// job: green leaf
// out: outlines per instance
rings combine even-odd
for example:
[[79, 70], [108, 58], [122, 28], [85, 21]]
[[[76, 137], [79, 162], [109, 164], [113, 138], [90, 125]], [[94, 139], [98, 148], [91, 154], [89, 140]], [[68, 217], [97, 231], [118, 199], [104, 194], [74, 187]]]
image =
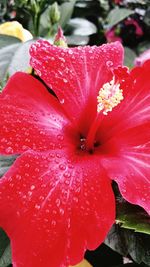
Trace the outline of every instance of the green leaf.
[[15, 52], [19, 45], [17, 44], [13, 44], [8, 46], [7, 46], [1, 49], [0, 50], [0, 80], [3, 81], [3, 80], [6, 76], [8, 73], [8, 69], [11, 61], [15, 53]]
[[119, 223], [121, 227], [128, 229], [132, 229], [136, 232], [143, 233], [150, 235], [150, 216], [141, 208], [137, 206], [129, 204], [128, 202], [117, 202], [117, 217], [116, 222]]
[[18, 44], [21, 43], [21, 40], [15, 37], [7, 35], [0, 34], [0, 49], [7, 46], [14, 44]]
[[11, 250], [10, 245], [8, 245], [5, 250], [1, 258], [0, 259], [0, 267], [6, 267], [11, 264]]
[[0, 176], [1, 178], [4, 174], [9, 168], [13, 163], [17, 157], [18, 156], [14, 156], [15, 155], [11, 156], [0, 156]]
[[2, 35], [0, 35], [0, 81], [3, 81], [8, 73], [8, 69], [14, 55], [17, 49], [21, 44], [21, 41], [18, 39], [14, 37]]
[[27, 72], [30, 66], [29, 61], [30, 59], [29, 50], [32, 43], [36, 41], [34, 40], [30, 40], [28, 41], [23, 43], [19, 46], [14, 55], [9, 65], [8, 70], [9, 75], [13, 75], [14, 73], [18, 71], [22, 71]]
[[0, 228], [0, 258], [1, 258], [6, 248], [9, 244], [9, 239], [5, 232]]
[[7, 267], [11, 262], [11, 257], [10, 244], [9, 244], [10, 242], [8, 237], [4, 231], [0, 228], [0, 267]]
[[121, 8], [115, 7], [117, 8], [112, 9], [109, 14], [107, 18], [107, 22], [108, 22], [110, 28], [112, 27], [126, 18], [131, 15], [135, 13], [131, 10], [125, 8]]
[[[29, 57], [30, 59], [29, 53], [29, 49], [31, 45], [35, 40], [31, 40], [23, 43], [21, 42], [13, 43], [12, 45], [11, 41], [9, 45], [8, 46], [8, 42], [5, 42], [5, 46], [3, 47], [2, 47], [4, 44], [3, 40], [3, 36], [0, 35], [0, 48], [1, 46], [0, 53], [0, 79], [2, 84], [4, 80], [7, 76], [10, 76], [14, 74], [15, 72], [20, 71], [27, 71], [30, 65], [29, 64]], [[10, 41], [18, 38], [13, 38], [12, 40], [10, 37]], [[8, 39], [6, 38], [8, 41], [9, 39], [8, 37]]]
[[86, 19], [76, 17], [76, 18], [71, 19], [68, 24], [72, 29], [72, 33], [73, 35], [82, 36], [88, 36], [96, 33], [97, 31], [97, 29], [94, 23], [91, 22]]
[[61, 3], [60, 10], [61, 15], [59, 23], [61, 25], [62, 29], [67, 23], [71, 17], [74, 9], [74, 6], [76, 2], [76, 0], [71, 0], [73, 1], [63, 3], [62, 5]]
[[108, 235], [104, 243], [114, 250], [124, 256], [130, 255], [130, 256], [136, 263], [141, 264], [139, 263], [144, 263], [150, 266], [150, 245], [149, 247], [150, 241], [150, 236], [145, 234], [137, 233], [131, 230], [121, 228], [119, 225], [114, 225]]
[[135, 52], [131, 49], [127, 47], [124, 47], [124, 53], [125, 51], [124, 60], [124, 65], [130, 67], [128, 68], [132, 68], [134, 65], [134, 61], [137, 56]]

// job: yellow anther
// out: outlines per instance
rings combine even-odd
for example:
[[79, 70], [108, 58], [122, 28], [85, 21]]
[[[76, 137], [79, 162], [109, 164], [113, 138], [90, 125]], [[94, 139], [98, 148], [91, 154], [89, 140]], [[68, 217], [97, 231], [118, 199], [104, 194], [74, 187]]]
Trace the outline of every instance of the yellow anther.
[[120, 85], [119, 83], [115, 83], [115, 79], [113, 76], [113, 79], [109, 82], [104, 84], [102, 88], [100, 89], [99, 94], [97, 98], [98, 101], [97, 110], [98, 113], [102, 111], [103, 111], [104, 116], [105, 114], [106, 116], [108, 112], [112, 111], [112, 109], [120, 103], [123, 98], [123, 91], [124, 90], [120, 89]]

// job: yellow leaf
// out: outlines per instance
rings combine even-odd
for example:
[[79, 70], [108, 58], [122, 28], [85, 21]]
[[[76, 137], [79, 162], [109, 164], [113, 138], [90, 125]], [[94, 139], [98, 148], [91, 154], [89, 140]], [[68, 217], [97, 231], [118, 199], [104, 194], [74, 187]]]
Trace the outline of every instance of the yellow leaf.
[[1, 24], [0, 27], [0, 34], [2, 34], [12, 36], [19, 38], [22, 42], [24, 42], [33, 38], [32, 34], [27, 30], [23, 28], [21, 24], [20, 23], [16, 21], [11, 21], [13, 22], [6, 22]]
[[[90, 263], [87, 260], [84, 259], [82, 262], [80, 262], [80, 263], [74, 266], [72, 266], [72, 267], [92, 267], [92, 265], [90, 265]], [[71, 267], [71, 266], [70, 266]]]

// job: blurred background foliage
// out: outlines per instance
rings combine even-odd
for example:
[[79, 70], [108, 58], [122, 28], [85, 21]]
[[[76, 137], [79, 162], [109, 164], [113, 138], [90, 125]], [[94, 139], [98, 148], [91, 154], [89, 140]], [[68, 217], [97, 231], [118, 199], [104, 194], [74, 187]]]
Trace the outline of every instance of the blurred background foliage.
[[[37, 37], [46, 38], [52, 42], [59, 26], [61, 26], [67, 39], [69, 46], [86, 45], [100, 45], [103, 43], [112, 42], [117, 40], [121, 42], [125, 49], [125, 64], [130, 68], [137, 64], [137, 59], [141, 53], [150, 49], [150, 0], [59, 0], [57, 1], [53, 0], [0, 0], [0, 86], [3, 87], [9, 76], [20, 70], [30, 72], [29, 63], [29, 48], [31, 44]], [[93, 267], [132, 267], [141, 266], [143, 267], [150, 266], [150, 219], [143, 209], [132, 205], [123, 200], [115, 183], [114, 188], [116, 197], [117, 209], [117, 214], [116, 225], [114, 225], [103, 245], [93, 252], [87, 251], [85, 255], [86, 259], [91, 263]], [[8, 236], [0, 229], [0, 267], [4, 267], [11, 266], [11, 253]], [[0, 157], [0, 176], [2, 176], [13, 162], [14, 157]], [[11, 35], [10, 25], [3, 28], [3, 23], [17, 21], [22, 25], [13, 24], [13, 30]], [[24, 29], [27, 29], [31, 34], [27, 33]]]
[[[59, 1], [51, 0], [0, 0], [0, 23], [11, 21], [19, 21], [23, 27], [31, 32], [34, 39], [38, 37], [47, 38], [52, 42], [59, 25], [61, 26], [67, 39], [69, 46], [86, 45], [100, 45], [107, 42], [120, 41], [123, 45], [125, 49], [125, 65], [131, 68], [134, 64], [135, 60], [141, 53], [150, 48], [150, 0], [57, 0]], [[23, 53], [27, 53], [28, 48], [32, 41], [28, 44], [22, 44], [18, 38], [8, 38], [8, 36], [1, 36], [2, 33], [0, 29], [0, 54], [1, 60], [0, 64], [2, 68], [0, 75], [0, 81], [2, 86], [2, 80], [7, 75], [11, 75], [18, 70], [26, 70], [28, 63], [28, 55], [26, 58], [25, 63], [18, 61], [19, 56]]]
[[[61, 25], [66, 36], [68, 36], [70, 45], [97, 44], [99, 45], [107, 41], [112, 41], [116, 38], [120, 38], [121, 42], [126, 46], [133, 49], [138, 53], [149, 47], [150, 39], [150, 0], [74, 0], [57, 0], [59, 1], [51, 0], [9, 0], [11, 1], [1, 0], [0, 3], [0, 22], [16, 20], [20, 22], [23, 26], [25, 28], [32, 32], [33, 36], [51, 37], [56, 33], [57, 25]], [[109, 34], [111, 29], [114, 34]]]

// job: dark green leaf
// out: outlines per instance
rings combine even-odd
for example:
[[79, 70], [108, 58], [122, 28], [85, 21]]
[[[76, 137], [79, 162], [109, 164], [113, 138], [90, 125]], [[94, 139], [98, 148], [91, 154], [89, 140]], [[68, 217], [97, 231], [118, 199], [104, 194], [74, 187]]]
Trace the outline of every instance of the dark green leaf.
[[145, 234], [137, 233], [131, 230], [121, 228], [119, 225], [114, 225], [108, 235], [104, 243], [119, 253], [124, 256], [130, 255], [133, 260], [139, 264], [144, 263], [150, 266], [150, 245], [149, 247], [150, 241], [150, 236]]
[[9, 244], [9, 239], [5, 232], [0, 228], [0, 258], [1, 258], [6, 248]]
[[3, 175], [9, 168], [13, 163], [17, 156], [0, 156], [0, 177], [4, 176]]
[[112, 9], [109, 14], [107, 18], [107, 22], [108, 22], [110, 28], [112, 27], [126, 18], [131, 15], [135, 13], [131, 10], [125, 8], [121, 8], [115, 7], [117, 8]]
[[121, 225], [121, 227], [128, 229], [132, 229], [136, 232], [144, 233], [150, 235], [150, 217], [143, 209], [138, 206], [132, 205], [127, 202], [117, 202], [117, 217], [116, 221]]
[[0, 267], [6, 267], [10, 265], [11, 263], [11, 250], [10, 245], [8, 245], [5, 250], [1, 258], [0, 259]]

